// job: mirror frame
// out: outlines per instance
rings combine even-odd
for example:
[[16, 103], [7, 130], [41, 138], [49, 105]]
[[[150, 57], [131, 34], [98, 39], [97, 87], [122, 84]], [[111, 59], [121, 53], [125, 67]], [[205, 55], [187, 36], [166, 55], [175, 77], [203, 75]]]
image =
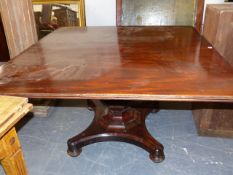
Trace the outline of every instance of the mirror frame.
[[85, 4], [84, 0], [32, 0], [33, 5], [40, 4], [48, 4], [55, 3], [60, 4], [58, 3], [71, 4], [77, 4], [79, 7], [80, 8], [76, 10], [78, 10], [79, 22], [79, 26], [82, 27], [86, 26], [85, 13]]

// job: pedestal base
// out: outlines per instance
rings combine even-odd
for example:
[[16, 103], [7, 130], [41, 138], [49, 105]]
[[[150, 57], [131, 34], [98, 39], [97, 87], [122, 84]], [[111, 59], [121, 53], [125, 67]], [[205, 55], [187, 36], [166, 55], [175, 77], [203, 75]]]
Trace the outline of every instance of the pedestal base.
[[163, 151], [163, 145], [153, 138], [150, 134], [146, 128], [145, 123], [145, 119], [150, 112], [156, 107], [156, 104], [152, 102], [140, 102], [118, 101], [103, 101], [93, 100], [88, 102], [90, 107], [95, 111], [95, 116], [92, 122], [88, 128], [84, 131], [76, 136], [68, 140], [68, 154], [71, 156], [78, 156], [81, 152], [81, 148], [87, 145], [98, 142], [109, 141], [118, 141], [130, 143], [140, 147], [144, 149], [149, 152], [151, 160], [157, 163], [163, 161], [165, 157]]

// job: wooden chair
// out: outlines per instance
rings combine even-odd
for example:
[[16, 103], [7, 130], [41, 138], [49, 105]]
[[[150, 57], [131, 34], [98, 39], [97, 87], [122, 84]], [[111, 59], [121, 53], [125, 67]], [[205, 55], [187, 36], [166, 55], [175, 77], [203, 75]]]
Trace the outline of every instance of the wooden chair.
[[26, 175], [27, 171], [23, 156], [23, 155], [20, 144], [14, 125], [32, 109], [32, 105], [28, 103], [28, 99], [26, 98], [18, 97], [0, 96], [0, 162], [2, 165], [7, 175]]

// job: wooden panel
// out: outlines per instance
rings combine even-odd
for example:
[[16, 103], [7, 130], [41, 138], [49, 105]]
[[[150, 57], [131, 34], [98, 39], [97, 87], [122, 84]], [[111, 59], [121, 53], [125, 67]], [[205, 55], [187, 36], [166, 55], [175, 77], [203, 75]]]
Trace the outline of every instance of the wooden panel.
[[208, 104], [198, 103], [200, 104], [194, 104], [193, 111], [194, 120], [195, 120], [199, 135], [217, 136], [226, 137], [233, 137], [233, 113], [232, 108], [233, 110], [233, 104], [212, 103]]
[[233, 68], [212, 48], [210, 44], [191, 27], [88, 27], [84, 28], [72, 27], [67, 28], [62, 28], [57, 30], [17, 57], [10, 63], [3, 66], [0, 76], [0, 94], [7, 94], [25, 96], [33, 98], [46, 98], [107, 99], [155, 100], [188, 101], [210, 101], [233, 102]]
[[225, 49], [226, 47], [226, 43], [228, 39], [228, 37], [232, 35], [230, 25], [228, 24], [233, 23], [233, 4], [224, 4], [222, 5], [208, 5], [206, 9], [206, 13], [205, 20], [204, 30], [203, 34], [206, 39], [213, 45], [222, 56], [224, 56]]
[[26, 175], [28, 174], [27, 171], [23, 155], [20, 144], [15, 128], [13, 128], [5, 135], [0, 140], [1, 151], [0, 154], [0, 161], [3, 167], [3, 168], [7, 175]]
[[116, 24], [117, 26], [121, 26], [122, 16], [122, 0], [116, 0], [116, 14], [117, 12], [116, 17]]
[[205, 0], [196, 0], [196, 11], [195, 20], [196, 18], [195, 23], [195, 29], [200, 33], [202, 33], [202, 28], [203, 16], [204, 8]]
[[37, 41], [37, 36], [36, 27], [34, 19], [34, 15], [32, 9], [32, 4], [31, 0], [22, 0], [18, 1], [12, 0], [1, 0], [0, 3], [0, 9], [6, 37], [10, 54], [11, 59], [12, 58], [20, 53], [33, 44]]
[[16, 97], [0, 96], [0, 137], [1, 137], [12, 127], [27, 113], [32, 109], [32, 105], [27, 103], [27, 99], [25, 98], [20, 97]]
[[9, 60], [9, 58], [10, 58], [7, 44], [5, 36], [5, 34], [1, 18], [1, 14], [0, 17], [0, 44], [1, 42], [0, 47], [0, 54], [1, 52], [0, 57], [0, 62], [4, 62]]
[[228, 61], [230, 65], [231, 64], [233, 67], [233, 51], [232, 47], [233, 39], [233, 34], [232, 36], [233, 32], [233, 22], [231, 23], [229, 23], [229, 29], [228, 27], [229, 31], [229, 34], [227, 38], [226, 45], [224, 52], [224, 55], [223, 55], [226, 61]]

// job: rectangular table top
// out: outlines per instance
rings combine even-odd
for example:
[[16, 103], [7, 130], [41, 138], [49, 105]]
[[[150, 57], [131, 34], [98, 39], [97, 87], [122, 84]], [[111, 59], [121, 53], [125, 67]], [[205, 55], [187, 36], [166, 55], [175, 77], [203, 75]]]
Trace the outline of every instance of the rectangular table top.
[[136, 100], [180, 101], [208, 101], [233, 102], [233, 69], [217, 52], [212, 46], [191, 27], [92, 27], [78, 28], [73, 27], [69, 28], [62, 28], [47, 36], [5, 65], [0, 70], [0, 94], [25, 96], [31, 98], [86, 99], [113, 99]]

